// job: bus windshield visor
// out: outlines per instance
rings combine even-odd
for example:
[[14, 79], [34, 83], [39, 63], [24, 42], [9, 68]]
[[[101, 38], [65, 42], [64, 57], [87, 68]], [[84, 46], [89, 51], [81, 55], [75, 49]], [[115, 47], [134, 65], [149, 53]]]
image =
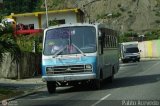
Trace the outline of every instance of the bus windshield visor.
[[95, 27], [89, 26], [75, 26], [73, 27], [66, 27], [51, 29], [47, 31], [46, 32], [44, 46], [44, 52], [43, 50], [44, 55], [61, 55], [74, 54], [78, 54], [91, 53], [96, 52], [96, 31]]

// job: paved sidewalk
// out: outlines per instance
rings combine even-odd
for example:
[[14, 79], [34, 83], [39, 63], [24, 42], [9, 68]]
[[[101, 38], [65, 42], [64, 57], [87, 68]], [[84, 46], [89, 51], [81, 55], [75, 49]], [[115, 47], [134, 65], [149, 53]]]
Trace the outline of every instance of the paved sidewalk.
[[[12, 100], [26, 96], [34, 93], [38, 90], [42, 88], [46, 87], [46, 83], [42, 81], [41, 76], [37, 77], [31, 78], [29, 78], [17, 80], [8, 79], [0, 78], [0, 88], [6, 89], [10, 89], [19, 91], [23, 91], [25, 93], [18, 95], [17, 95], [13, 97], [9, 98], [6, 99], [11, 100]], [[0, 103], [1, 105], [1, 100]]]
[[41, 76], [36, 77], [29, 78], [21, 79], [17, 79], [13, 80], [15, 79], [10, 79], [0, 78], [0, 83], [3, 84], [44, 84], [44, 82], [42, 80]]
[[16, 80], [8, 79], [0, 78], [0, 87], [12, 87], [18, 89], [26, 89], [24, 88], [29, 89], [33, 89], [37, 87], [45, 85], [45, 82], [42, 81], [41, 77], [35, 77], [33, 78], [29, 78]]

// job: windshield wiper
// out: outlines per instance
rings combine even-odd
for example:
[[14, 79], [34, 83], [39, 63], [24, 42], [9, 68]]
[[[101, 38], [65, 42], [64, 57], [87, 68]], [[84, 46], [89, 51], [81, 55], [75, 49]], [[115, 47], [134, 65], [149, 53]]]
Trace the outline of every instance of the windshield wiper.
[[66, 44], [66, 46], [62, 48], [53, 55], [53, 58], [57, 57], [57, 55], [59, 55], [67, 46]]
[[72, 43], [73, 46], [84, 56], [86, 56], [83, 51], [74, 44]]
[[[57, 57], [57, 55], [59, 55], [62, 51], [66, 49], [68, 45], [66, 45], [66, 46], [62, 48], [53, 55], [53, 58]], [[82, 50], [78, 48], [75, 44], [72, 43], [71, 45], [72, 45], [84, 56], [86, 56]]]

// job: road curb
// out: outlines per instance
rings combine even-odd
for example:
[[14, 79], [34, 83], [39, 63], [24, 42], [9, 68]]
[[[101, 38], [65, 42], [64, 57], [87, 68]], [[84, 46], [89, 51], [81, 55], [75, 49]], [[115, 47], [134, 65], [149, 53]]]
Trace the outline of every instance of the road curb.
[[[6, 102], [12, 101], [20, 98], [28, 96], [34, 94], [40, 90], [41, 89], [46, 87], [46, 85], [40, 87], [38, 87], [31, 91], [29, 91], [20, 95], [7, 99], [5, 99]], [[0, 100], [0, 104], [2, 104], [3, 99], [1, 102]]]
[[141, 60], [160, 60], [160, 58], [141, 58]]

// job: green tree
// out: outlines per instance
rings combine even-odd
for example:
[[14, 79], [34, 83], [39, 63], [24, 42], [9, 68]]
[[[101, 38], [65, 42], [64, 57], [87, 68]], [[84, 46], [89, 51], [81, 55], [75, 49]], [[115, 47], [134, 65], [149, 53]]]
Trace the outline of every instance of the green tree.
[[130, 38], [137, 38], [138, 36], [139, 35], [135, 32], [126, 32], [122, 34], [119, 36], [120, 43], [121, 42], [128, 42], [134, 40], [134, 39], [131, 40]]
[[4, 56], [6, 52], [9, 52], [10, 53], [12, 58], [13, 58], [13, 62], [14, 60], [19, 61], [20, 57], [21, 54], [20, 49], [16, 42], [16, 40], [13, 34], [13, 30], [12, 26], [6, 25], [5, 25], [6, 27], [5, 26], [5, 30], [1, 31], [3, 30], [0, 30], [0, 62], [4, 61], [3, 60], [3, 54]]
[[6, 16], [6, 15], [10, 15], [12, 13], [19, 13], [32, 12], [38, 10], [36, 9], [40, 9], [40, 6], [42, 2], [39, 2], [42, 0], [3, 0], [3, 7], [4, 8], [0, 9], [0, 14]]
[[158, 30], [156, 30], [150, 31], [146, 33], [145, 34], [146, 40], [151, 40], [160, 39], [160, 29]]

